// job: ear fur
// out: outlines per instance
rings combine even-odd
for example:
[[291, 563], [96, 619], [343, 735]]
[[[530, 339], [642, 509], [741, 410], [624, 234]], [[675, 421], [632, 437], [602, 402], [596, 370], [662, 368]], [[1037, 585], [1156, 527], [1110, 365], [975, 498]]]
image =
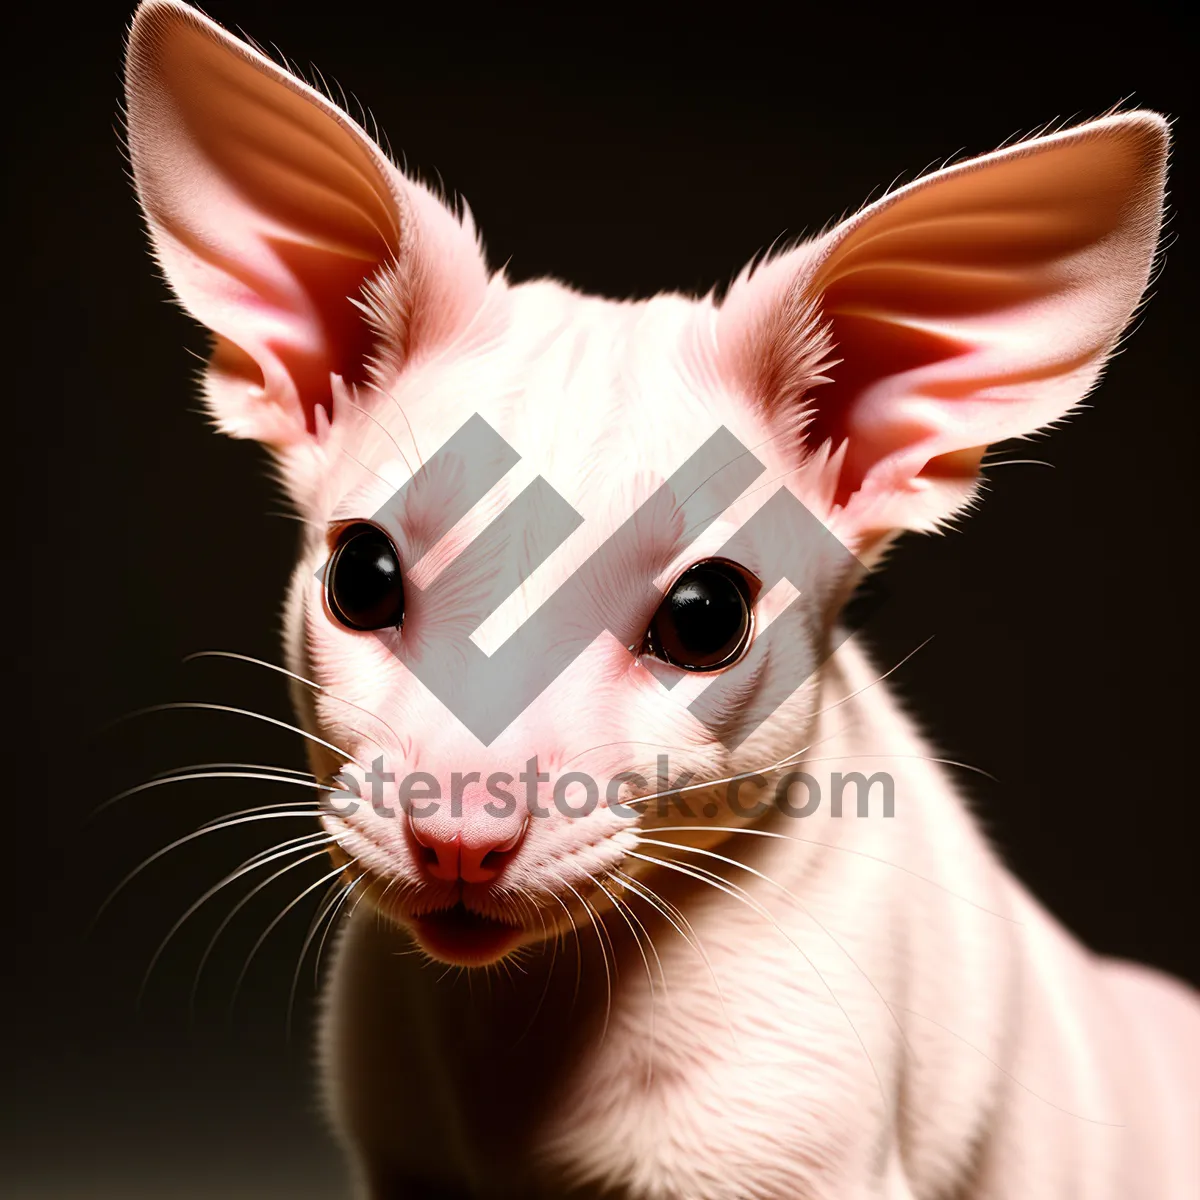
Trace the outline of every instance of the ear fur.
[[213, 349], [205, 380], [206, 399], [221, 429], [237, 437], [254, 437], [279, 450], [312, 441], [336, 415], [334, 397], [340, 381], [351, 384], [366, 380], [373, 357], [394, 368], [441, 345], [470, 320], [482, 300], [489, 276], [468, 215], [461, 222], [422, 186], [404, 177], [360, 127], [327, 98], [189, 6], [173, 0], [145, 0], [134, 14], [125, 74], [128, 139], [135, 183], [159, 262], [180, 302], [214, 334]]
[[899, 529], [933, 529], [973, 495], [983, 454], [994, 442], [1034, 432], [1065, 416], [1089, 392], [1139, 303], [1152, 269], [1162, 216], [1168, 143], [1168, 123], [1158, 114], [1138, 110], [1110, 116], [943, 169], [886, 196], [825, 234], [738, 277], [718, 315], [718, 340], [726, 369], [738, 387], [775, 420], [791, 423], [803, 454], [819, 454], [836, 478], [829, 483], [843, 522], [866, 543]]

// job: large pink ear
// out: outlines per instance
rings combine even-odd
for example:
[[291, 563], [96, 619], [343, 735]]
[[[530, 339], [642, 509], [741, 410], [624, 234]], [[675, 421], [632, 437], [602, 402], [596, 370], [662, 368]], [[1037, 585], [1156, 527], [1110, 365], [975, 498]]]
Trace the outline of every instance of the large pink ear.
[[889, 195], [826, 234], [739, 277], [719, 314], [718, 341], [726, 368], [745, 395], [797, 430], [805, 452], [820, 454], [842, 523], [864, 543], [896, 529], [929, 529], [958, 509], [973, 493], [982, 456], [990, 443], [1038, 430], [1068, 413], [1088, 392], [1138, 304], [1150, 274], [1161, 221], [1168, 136], [1165, 119], [1150, 112], [1128, 112], [1023, 143], [937, 172]]
[[214, 347], [205, 383], [209, 405], [223, 430], [282, 448], [312, 436], [333, 413], [333, 376], [352, 383], [366, 378], [370, 356], [398, 364], [447, 340], [479, 308], [488, 273], [468, 218], [461, 222], [422, 187], [401, 175], [360, 127], [322, 95], [194, 10], [173, 0], [145, 0], [134, 17], [126, 64], [128, 135], [136, 187], [163, 272], [186, 308], [214, 333]]

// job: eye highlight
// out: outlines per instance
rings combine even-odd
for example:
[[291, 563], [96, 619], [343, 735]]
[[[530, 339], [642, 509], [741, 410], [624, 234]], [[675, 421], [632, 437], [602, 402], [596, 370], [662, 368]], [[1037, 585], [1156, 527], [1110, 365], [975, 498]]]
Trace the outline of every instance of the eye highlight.
[[400, 627], [404, 614], [404, 591], [399, 557], [391, 540], [377, 527], [364, 523], [347, 526], [341, 534], [325, 571], [325, 589], [327, 606], [331, 614], [345, 627], [361, 631]]
[[733, 565], [716, 559], [696, 564], [681, 575], [662, 602], [651, 623], [647, 634], [646, 651], [665, 662], [689, 671], [713, 671], [736, 661], [750, 644], [753, 626], [750, 589], [745, 573]]

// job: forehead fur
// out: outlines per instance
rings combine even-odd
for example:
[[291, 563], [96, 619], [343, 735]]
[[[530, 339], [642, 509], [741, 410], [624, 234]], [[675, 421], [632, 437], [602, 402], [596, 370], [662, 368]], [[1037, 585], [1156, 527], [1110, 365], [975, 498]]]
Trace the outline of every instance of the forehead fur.
[[343, 393], [337, 416], [320, 441], [323, 469], [306, 515], [316, 523], [369, 517], [473, 415], [481, 416], [522, 459], [476, 515], [476, 525], [540, 474], [585, 518], [584, 545], [604, 536], [722, 426], [767, 466], [770, 478], [785, 481], [808, 502], [821, 506], [817, 467], [747, 394], [736, 364], [724, 361], [717, 340], [717, 309], [711, 300], [664, 294], [644, 301], [620, 302], [582, 295], [550, 280], [511, 286], [497, 275], [476, 318], [457, 340], [428, 359], [407, 363], [403, 370], [390, 369], [391, 356], [383, 349], [370, 381]]
[[[439, 594], [438, 609], [409, 625], [409, 640], [416, 646], [437, 624], [467, 621], [480, 648], [490, 655], [677, 469], [723, 426], [764, 465], [762, 473], [733, 504], [714, 503], [711, 490], [674, 498], [680, 512], [640, 527], [632, 551], [596, 581], [608, 607], [621, 610], [636, 638], [653, 613], [639, 610], [639, 585], [651, 582], [663, 590], [690, 564], [715, 554], [782, 485], [815, 505], [813, 457], [797, 459], [794, 439], [783, 438], [722, 369], [713, 302], [670, 295], [623, 303], [587, 297], [547, 280], [513, 287], [497, 277], [479, 314], [461, 337], [436, 355], [335, 397], [335, 418], [317, 444], [325, 462], [308, 516], [314, 537], [297, 573], [308, 593], [307, 653], [323, 682], [361, 704], [405, 713], [397, 728], [428, 727], [415, 714], [434, 703], [402, 671], [398, 676], [388, 650], [375, 639], [349, 638], [322, 618], [312, 575], [327, 552], [327, 529], [346, 522], [378, 517], [400, 547], [406, 576], [417, 588], [427, 588], [534, 478], [541, 475], [584, 520], [481, 625], [475, 626], [476, 600], [469, 585]], [[570, 727], [538, 744], [564, 753], [608, 742], [603, 727], [622, 729], [636, 713], [646, 730], [659, 727], [669, 744], [709, 744], [686, 713], [685, 686], [665, 704], [656, 687], [640, 686], [632, 692], [608, 676], [624, 661], [602, 645], [560, 678], [511, 734], [517, 739], [551, 707], [574, 714]], [[421, 527], [434, 524], [446, 498], [435, 490], [399, 506], [390, 501], [417, 468], [477, 414], [510, 444], [520, 460], [446, 536], [422, 541]], [[781, 594], [760, 607], [765, 621], [790, 600]], [[751, 552], [744, 568], [763, 570]], [[523, 553], [506, 546], [506, 558]], [[766, 559], [778, 549], [764, 545]]]

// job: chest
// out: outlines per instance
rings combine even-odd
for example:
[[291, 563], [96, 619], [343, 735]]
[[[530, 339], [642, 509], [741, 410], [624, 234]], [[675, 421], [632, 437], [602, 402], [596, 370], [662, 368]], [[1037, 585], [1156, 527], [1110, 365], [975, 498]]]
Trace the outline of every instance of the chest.
[[671, 918], [631, 905], [629, 925], [584, 926], [545, 954], [485, 980], [450, 979], [379, 943], [392, 936], [367, 921], [352, 929], [343, 943], [337, 978], [354, 981], [336, 1012], [341, 1076], [355, 1126], [421, 1175], [451, 1161], [491, 1189], [511, 1180], [519, 1195], [649, 1197], [668, 1194], [718, 1198], [818, 1196], [836, 1178], [839, 1194], [880, 1174], [892, 1149], [897, 1063], [889, 1015], [865, 995], [854, 950], [796, 907], [750, 894], [756, 907], [711, 889]]

